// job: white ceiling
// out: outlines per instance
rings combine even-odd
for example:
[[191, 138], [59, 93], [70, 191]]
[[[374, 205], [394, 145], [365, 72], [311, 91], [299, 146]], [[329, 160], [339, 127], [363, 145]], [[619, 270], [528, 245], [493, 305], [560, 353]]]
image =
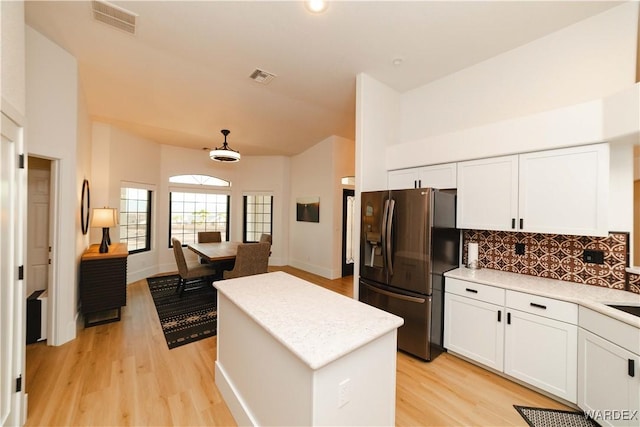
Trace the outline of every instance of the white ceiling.
[[[115, 4], [139, 15], [136, 36], [118, 30], [92, 19], [90, 2], [26, 1], [26, 23], [71, 53], [78, 60], [80, 81], [91, 117], [160, 143], [199, 149], [222, 145], [221, 128], [229, 129], [228, 145], [246, 155], [296, 155], [333, 134], [355, 140], [355, 75], [362, 71], [402, 93], [509, 50], [614, 6], [618, 2], [572, 1], [467, 1], [333, 1], [323, 15], [308, 14], [301, 1], [114, 1]], [[269, 85], [260, 85], [248, 77], [257, 67], [278, 75]], [[400, 65], [392, 64], [395, 58], [403, 59]]]

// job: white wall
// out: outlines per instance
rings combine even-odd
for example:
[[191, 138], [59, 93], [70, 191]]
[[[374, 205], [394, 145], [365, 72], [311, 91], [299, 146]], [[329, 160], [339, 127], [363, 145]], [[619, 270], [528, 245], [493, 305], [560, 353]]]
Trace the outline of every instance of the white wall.
[[342, 185], [341, 180], [343, 177], [355, 175], [355, 141], [340, 137], [334, 136], [332, 139], [333, 162], [332, 169], [332, 183], [334, 192], [333, 199], [334, 208], [332, 212], [333, 217], [332, 222], [332, 244], [331, 249], [332, 271], [331, 278], [337, 278], [342, 276], [342, 266], [343, 262], [342, 255], [343, 213], [343, 189], [353, 187]]
[[235, 169], [235, 177], [232, 183], [232, 216], [231, 235], [234, 240], [242, 241], [243, 226], [242, 222], [243, 196], [247, 193], [273, 193], [273, 220], [271, 257], [270, 255], [269, 265], [287, 265], [289, 256], [289, 222], [291, 213], [289, 208], [290, 192], [290, 158], [283, 156], [244, 156], [237, 165], [226, 165]]
[[[120, 213], [120, 191], [123, 181], [139, 184], [157, 191], [160, 174], [160, 148], [159, 144], [137, 137], [110, 125], [102, 123], [93, 123], [92, 178], [92, 190], [91, 194], [93, 207], [116, 207]], [[158, 272], [157, 268], [159, 245], [157, 239], [159, 228], [155, 227], [152, 231], [152, 251], [129, 255], [127, 262], [127, 283], [139, 280]], [[100, 243], [102, 238], [101, 229], [91, 229], [91, 243]], [[153, 222], [155, 225], [159, 205], [156, 194], [152, 204]], [[119, 240], [119, 227], [110, 228], [110, 236], [114, 242]]]
[[82, 181], [78, 182], [77, 172], [78, 104], [78, 87], [77, 64], [75, 58], [31, 28], [26, 26], [26, 82], [28, 89], [26, 99], [26, 112], [28, 120], [25, 137], [29, 155], [51, 159], [56, 165], [59, 192], [57, 196], [58, 215], [57, 222], [53, 226], [54, 241], [52, 247], [53, 269], [55, 288], [50, 290], [49, 297], [53, 307], [56, 327], [48, 341], [57, 346], [76, 337], [76, 305], [78, 298], [77, 268], [81, 254], [77, 248], [77, 234], [81, 233], [78, 220], [79, 202]]
[[356, 83], [356, 188], [360, 191], [373, 191], [387, 188], [386, 165], [386, 148], [399, 140], [400, 113], [400, 94], [366, 74], [362, 73], [357, 75]]
[[[290, 213], [289, 229], [290, 233], [290, 248], [289, 265], [329, 278], [333, 278], [333, 265], [332, 258], [334, 217], [332, 212], [336, 209], [334, 194], [333, 165], [333, 138], [328, 138], [310, 148], [304, 152], [291, 158], [291, 195], [288, 209]], [[308, 222], [300, 222], [296, 220], [296, 198], [320, 197], [320, 211], [318, 223]]]
[[[622, 5], [427, 85], [401, 95], [400, 138], [387, 147], [387, 169], [393, 169], [600, 142], [613, 135], [621, 135], [638, 128], [638, 87], [634, 88], [638, 26], [638, 2], [629, 2]], [[616, 105], [624, 106], [621, 111]]]
[[605, 97], [631, 85], [635, 82], [638, 15], [638, 2], [628, 2], [539, 39], [424, 86], [403, 94], [401, 103], [402, 121], [398, 143], [421, 139], [508, 119], [530, 115]]
[[0, 1], [0, 8], [1, 23], [0, 28], [1, 35], [0, 40], [0, 50], [1, 84], [0, 91], [2, 99], [2, 110], [17, 114], [24, 118], [26, 110], [25, 76], [25, 35], [24, 12], [24, 3], [16, 1]]
[[[78, 107], [77, 132], [76, 165], [76, 171], [75, 180], [81, 190], [84, 179], [89, 180], [91, 192], [91, 166], [92, 144], [92, 126], [88, 111], [85, 94], [78, 84], [78, 98], [77, 103]], [[82, 235], [81, 213], [79, 207], [76, 210], [76, 241], [75, 250], [76, 254], [82, 254], [89, 245], [90, 239], [90, 234]], [[81, 206], [82, 202], [82, 192], [80, 190], [76, 192], [76, 206]], [[79, 284], [80, 282], [80, 270], [78, 267], [76, 275]]]

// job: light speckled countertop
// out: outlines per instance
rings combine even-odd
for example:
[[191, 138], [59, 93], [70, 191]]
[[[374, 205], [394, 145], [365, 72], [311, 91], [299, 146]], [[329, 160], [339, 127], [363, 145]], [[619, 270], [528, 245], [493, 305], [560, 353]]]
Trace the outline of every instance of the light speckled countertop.
[[397, 328], [405, 322], [402, 318], [326, 289], [283, 272], [274, 272], [263, 274], [215, 282], [214, 287], [273, 336], [277, 340], [295, 354], [312, 369], [318, 369]]
[[631, 325], [640, 328], [640, 317], [609, 307], [604, 304], [633, 305], [640, 305], [640, 295], [626, 291], [605, 288], [597, 286], [580, 284], [558, 280], [500, 271], [486, 268], [475, 270], [463, 267], [445, 273], [445, 276], [513, 290], [575, 303]]

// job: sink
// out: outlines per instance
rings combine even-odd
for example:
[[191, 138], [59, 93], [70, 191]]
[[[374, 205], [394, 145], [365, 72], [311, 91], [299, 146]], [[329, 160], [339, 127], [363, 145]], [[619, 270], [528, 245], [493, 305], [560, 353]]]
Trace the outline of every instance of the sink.
[[623, 311], [629, 313], [638, 317], [640, 317], [640, 306], [626, 305], [617, 305], [607, 304], [607, 306]]

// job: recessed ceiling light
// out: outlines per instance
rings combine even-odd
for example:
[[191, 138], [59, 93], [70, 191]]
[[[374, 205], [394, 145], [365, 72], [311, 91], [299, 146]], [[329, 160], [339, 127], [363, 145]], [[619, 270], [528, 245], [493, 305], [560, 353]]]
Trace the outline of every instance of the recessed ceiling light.
[[324, 0], [308, 0], [304, 2], [306, 7], [310, 12], [317, 14], [322, 13], [328, 8], [328, 1]]
[[402, 64], [403, 63], [403, 59], [401, 58], [394, 58], [392, 62], [394, 66], [398, 66]]

